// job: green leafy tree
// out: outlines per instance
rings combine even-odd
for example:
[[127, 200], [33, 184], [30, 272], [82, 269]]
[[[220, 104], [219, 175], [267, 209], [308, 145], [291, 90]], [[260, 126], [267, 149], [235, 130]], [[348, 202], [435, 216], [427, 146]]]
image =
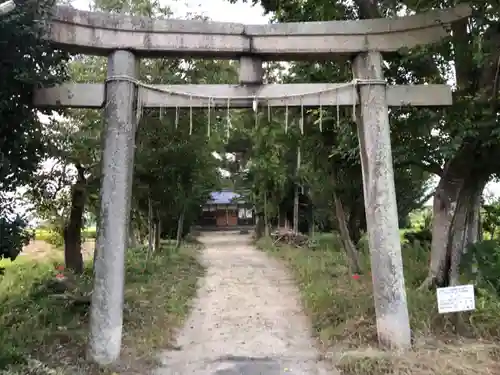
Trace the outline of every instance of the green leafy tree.
[[48, 16], [48, 12], [53, 5], [52, 1], [26, 2], [23, 6], [0, 18], [0, 42], [2, 46], [2, 53], [0, 57], [0, 75], [2, 82], [0, 93], [0, 114], [3, 126], [0, 131], [0, 233], [2, 233], [2, 244], [0, 248], [0, 257], [15, 259], [26, 242], [26, 236], [23, 229], [26, 224], [20, 217], [12, 218], [7, 199], [5, 194], [31, 182], [31, 178], [47, 151], [47, 145], [44, 140], [43, 127], [40, 121], [39, 114], [32, 104], [32, 95], [35, 87], [55, 84], [67, 79], [65, 64], [68, 55], [52, 48], [41, 36], [44, 32], [44, 21]]
[[[81, 247], [83, 241], [82, 233], [85, 223], [84, 217], [86, 213], [97, 214], [98, 191], [100, 176], [100, 150], [101, 142], [100, 138], [103, 124], [101, 111], [82, 109], [70, 109], [65, 112], [65, 117], [52, 120], [45, 128], [45, 136], [47, 147], [47, 160], [51, 166], [36, 173], [26, 195], [33, 205], [37, 216], [50, 224], [53, 234], [52, 243], [58, 246], [64, 246], [65, 263], [67, 268], [79, 273], [83, 272], [83, 262]], [[89, 83], [102, 82], [105, 76], [105, 61], [99, 57], [76, 56], [69, 65], [70, 76], [73, 81], [81, 83]]]
[[[201, 204], [205, 202], [209, 192], [219, 185], [218, 162], [211, 154], [220, 148], [222, 140], [227, 132], [225, 115], [221, 110], [212, 111], [210, 122], [203, 111], [180, 109], [143, 109], [137, 135], [133, 187], [132, 211], [130, 227], [131, 244], [143, 239], [148, 232], [155, 232], [155, 242], [158, 246], [161, 234], [182, 239], [193, 221], [197, 218]], [[208, 76], [211, 83], [234, 82], [237, 76], [234, 64], [227, 61], [205, 61], [172, 59], [141, 59], [140, 79], [147, 84], [157, 84], [208, 83]], [[161, 6], [158, 1], [115, 1], [99, 0], [94, 5], [96, 10], [126, 13], [162, 18], [167, 18], [171, 15], [170, 8]], [[210, 136], [208, 132], [208, 121], [210, 125]], [[149, 221], [150, 226], [144, 225]]]
[[[264, 113], [259, 113], [257, 120], [258, 124], [255, 127], [255, 118], [252, 116], [247, 118], [252, 122], [247, 128], [253, 144], [249, 155], [247, 156], [248, 160], [246, 178], [250, 184], [247, 185], [252, 193], [252, 199], [256, 206], [256, 211], [259, 218], [257, 230], [258, 235], [269, 235], [269, 229], [272, 219], [276, 218], [279, 214], [279, 209], [286, 192], [287, 184], [290, 176], [294, 175], [288, 173], [288, 168], [287, 157], [290, 153], [288, 147], [287, 136], [284, 132], [281, 122], [274, 118], [266, 118]], [[296, 150], [297, 146], [292, 149]]]
[[[386, 61], [385, 74], [390, 84], [443, 83], [450, 77], [455, 77], [457, 89], [454, 95], [454, 106], [443, 112], [422, 109], [404, 108], [391, 110], [392, 141], [396, 167], [406, 168], [412, 166], [421, 168], [425, 173], [439, 176], [440, 180], [434, 196], [432, 248], [429, 277], [424, 285], [445, 285], [457, 282], [461, 254], [468, 243], [473, 242], [478, 238], [478, 225], [480, 196], [487, 181], [498, 172], [497, 160], [499, 151], [497, 115], [498, 97], [498, 84], [497, 63], [499, 56], [498, 3], [486, 1], [473, 1], [474, 15], [472, 19], [458, 22], [452, 26], [452, 36], [435, 45], [416, 48], [409, 51], [384, 56]], [[387, 1], [356, 0], [352, 2], [253, 0], [254, 4], [259, 4], [279, 22], [377, 18], [425, 11], [434, 8], [447, 8], [458, 4], [462, 1]], [[310, 72], [322, 71], [329, 74], [321, 76], [323, 82], [344, 81], [338, 73], [343, 68], [336, 62], [329, 62], [316, 69], [313, 64], [295, 64]]]
[[481, 219], [482, 230], [489, 234], [489, 239], [493, 240], [498, 238], [497, 232], [500, 227], [500, 201], [497, 199], [487, 204], [484, 204], [482, 208], [482, 221]]

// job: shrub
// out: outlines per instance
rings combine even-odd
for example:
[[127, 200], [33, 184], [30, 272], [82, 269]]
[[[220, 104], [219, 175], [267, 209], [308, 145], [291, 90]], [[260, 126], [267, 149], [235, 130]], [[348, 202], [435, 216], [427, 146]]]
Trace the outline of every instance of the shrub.
[[35, 239], [38, 240], [44, 241], [52, 245], [57, 248], [63, 247], [64, 245], [64, 239], [62, 233], [59, 229], [53, 228], [49, 228], [47, 229], [40, 229], [36, 230], [35, 235]]
[[415, 230], [411, 230], [404, 233], [403, 238], [410, 244], [419, 244], [425, 247], [430, 245], [432, 241], [432, 214], [428, 213], [423, 216], [422, 221]]
[[31, 232], [26, 229], [26, 222], [18, 216], [11, 220], [4, 217], [0, 217], [0, 260], [3, 258], [14, 260], [19, 254], [24, 246], [28, 244], [33, 235]]
[[474, 279], [476, 286], [489, 290], [499, 296], [500, 296], [500, 242], [497, 240], [486, 240], [469, 245], [466, 252], [463, 256], [462, 263], [463, 270], [470, 278]]
[[[38, 240], [44, 241], [52, 245], [57, 248], [60, 248], [64, 246], [64, 238], [61, 230], [57, 228], [38, 228], [35, 233], [35, 239]], [[96, 232], [95, 228], [90, 228], [82, 230], [82, 242], [87, 240], [96, 238]]]
[[96, 239], [96, 234], [97, 236], [96, 229], [97, 228], [87, 228], [82, 231], [82, 239], [85, 240], [92, 239]]

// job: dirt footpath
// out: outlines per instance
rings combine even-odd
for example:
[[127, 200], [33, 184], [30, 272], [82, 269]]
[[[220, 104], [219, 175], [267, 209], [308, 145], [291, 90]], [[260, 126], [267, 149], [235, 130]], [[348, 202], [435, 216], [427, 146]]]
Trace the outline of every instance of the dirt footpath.
[[178, 338], [179, 351], [167, 352], [161, 355], [162, 367], [155, 371], [155, 375], [314, 375], [339, 374], [320, 361], [311, 336], [309, 322], [301, 310], [298, 292], [283, 266], [250, 245], [250, 236], [227, 232], [203, 234], [200, 239], [206, 246], [203, 252], [203, 261], [207, 267], [207, 275], [200, 283], [199, 292], [190, 317], [181, 331]]

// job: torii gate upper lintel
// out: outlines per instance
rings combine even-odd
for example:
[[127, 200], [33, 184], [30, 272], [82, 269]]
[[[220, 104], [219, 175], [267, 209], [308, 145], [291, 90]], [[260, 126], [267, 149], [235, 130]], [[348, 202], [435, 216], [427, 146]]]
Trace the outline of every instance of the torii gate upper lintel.
[[[388, 114], [388, 106], [414, 105], [421, 106], [447, 106], [452, 104], [451, 89], [445, 85], [386, 86], [382, 71], [382, 53], [437, 42], [448, 35], [447, 25], [471, 15], [469, 5], [462, 4], [455, 8], [394, 19], [375, 19], [356, 21], [337, 21], [244, 26], [240, 24], [181, 20], [157, 20], [141, 17], [81, 11], [66, 7], [56, 7], [47, 37], [57, 47], [73, 52], [108, 56], [108, 78], [106, 84], [70, 84], [35, 90], [35, 106], [52, 108], [65, 107], [106, 108], [106, 127], [101, 190], [100, 226], [96, 246], [95, 279], [93, 291], [89, 353], [94, 360], [104, 365], [115, 361], [119, 356], [121, 345], [124, 271], [124, 262], [130, 206], [135, 134], [137, 127], [137, 109], [138, 97], [142, 107], [199, 107], [226, 105], [229, 99], [232, 108], [251, 107], [255, 99], [269, 106], [356, 106], [362, 166], [364, 196], [371, 256], [377, 327], [380, 341], [390, 346], [408, 348], [411, 342], [399, 233]], [[240, 60], [240, 85], [146, 85], [137, 80], [139, 57], [227, 58]], [[262, 85], [262, 63], [267, 60], [324, 60], [340, 54], [354, 56], [353, 67], [354, 81], [343, 84]]]
[[263, 60], [287, 61], [331, 59], [332, 55], [350, 55], [365, 51], [389, 52], [436, 42], [448, 35], [447, 25], [471, 15], [471, 8], [466, 4], [461, 4], [455, 8], [443, 10], [434, 10], [426, 13], [391, 19], [382, 18], [357, 21], [336, 21], [304, 22], [258, 25], [246, 25], [235, 23], [195, 20], [153, 19], [146, 17], [83, 11], [65, 6], [56, 6], [47, 37], [57, 47], [74, 52], [107, 56], [110, 52], [121, 49], [132, 50], [138, 57], [215, 58], [238, 59], [243, 56], [259, 57]]

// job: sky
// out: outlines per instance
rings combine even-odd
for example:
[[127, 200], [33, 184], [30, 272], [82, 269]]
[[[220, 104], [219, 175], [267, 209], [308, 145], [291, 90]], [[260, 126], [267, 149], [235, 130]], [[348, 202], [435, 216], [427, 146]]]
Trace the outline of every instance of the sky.
[[[163, 0], [161, 5], [168, 5], [174, 13], [174, 18], [185, 18], [186, 13], [191, 13], [202, 14], [214, 21], [227, 22], [231, 22], [247, 24], [267, 24], [270, 18], [263, 16], [263, 8], [259, 6], [252, 6], [247, 3], [243, 3], [240, 1], [236, 4], [231, 4], [226, 0], [181, 0], [177, 1], [173, 0], [167, 1]], [[76, 8], [83, 10], [89, 10], [89, 0], [73, 0], [72, 5]]]

